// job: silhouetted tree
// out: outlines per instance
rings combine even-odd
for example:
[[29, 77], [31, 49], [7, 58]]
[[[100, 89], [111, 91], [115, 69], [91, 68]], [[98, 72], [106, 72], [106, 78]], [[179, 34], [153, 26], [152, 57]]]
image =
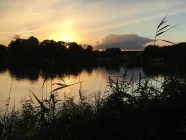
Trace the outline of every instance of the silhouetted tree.
[[9, 50], [11, 56], [15, 56], [20, 57], [24, 56], [24, 49], [26, 45], [26, 39], [18, 39], [20, 38], [16, 39], [15, 41], [12, 40], [8, 46], [8, 50]]
[[93, 51], [93, 47], [90, 45], [88, 45], [86, 49], [88, 53], [89, 52], [92, 52]]
[[121, 49], [119, 48], [107, 48], [105, 51], [107, 57], [111, 57], [120, 55], [121, 51]]
[[8, 46], [10, 49], [15, 49], [15, 50], [19, 49], [23, 49], [24, 45], [25, 47], [26, 41], [25, 39], [21, 39], [19, 38], [14, 41], [12, 40]]
[[[27, 39], [21, 39], [19, 38], [14, 41], [12, 40], [8, 46], [10, 47], [8, 48], [10, 53], [10, 56], [16, 56], [18, 58], [22, 58], [23, 56], [25, 60], [26, 58], [28, 61], [28, 59], [32, 60], [33, 59], [37, 59], [38, 54], [37, 51], [38, 53], [39, 40], [36, 38], [32, 36]], [[33, 55], [34, 53], [34, 57]]]
[[83, 49], [81, 45], [79, 45], [75, 42], [70, 42], [72, 43], [68, 43], [68, 55], [70, 55], [70, 58], [76, 57], [81, 55], [80, 54], [83, 52]]
[[58, 63], [62, 62], [66, 57], [67, 53], [66, 55], [67, 51], [67, 43], [62, 41], [58, 41], [57, 44], [57, 50], [55, 56], [57, 64]]
[[152, 57], [154, 60], [158, 60], [159, 62], [163, 62], [165, 64], [170, 64], [175, 65], [173, 66], [177, 68], [181, 67], [183, 68], [185, 67], [186, 55], [185, 56], [186, 50], [186, 43], [178, 43], [180, 44], [171, 45], [162, 47], [156, 46], [151, 45], [146, 47], [143, 52], [144, 62], [147, 60], [151, 63]]
[[58, 41], [57, 44], [57, 51], [61, 53], [65, 53], [67, 49], [67, 43], [62, 41]]
[[150, 45], [146, 47], [143, 52], [144, 53], [144, 57], [156, 57], [158, 53], [159, 49], [159, 46], [154, 45]]
[[56, 42], [53, 40], [45, 40], [41, 42], [39, 46], [41, 50], [42, 56], [45, 57], [50, 58], [54, 57], [57, 51], [58, 46], [57, 42]]
[[26, 43], [27, 47], [27, 48], [32, 49], [38, 48], [39, 44], [39, 40], [36, 38], [32, 36], [28, 38]]
[[0, 45], [0, 58], [3, 59], [7, 57], [7, 47], [1, 44]]

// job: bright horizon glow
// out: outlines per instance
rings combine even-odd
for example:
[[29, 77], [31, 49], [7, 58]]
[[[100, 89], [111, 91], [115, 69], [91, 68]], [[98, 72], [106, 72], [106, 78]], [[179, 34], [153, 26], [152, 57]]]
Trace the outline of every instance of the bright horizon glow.
[[56, 23], [55, 24], [56, 28], [58, 26], [57, 30], [52, 33], [52, 35], [48, 38], [51, 38], [57, 41], [73, 42], [79, 42], [79, 40], [77, 36], [77, 33], [71, 29], [73, 29], [73, 25], [76, 23], [74, 21], [69, 19], [70, 20], [66, 20], [65, 22], [59, 24], [58, 22]]
[[49, 38], [52, 38], [57, 41], [71, 42], [74, 42], [75, 39], [77, 43], [78, 41], [78, 39], [72, 34], [74, 33], [69, 33], [61, 34], [63, 33], [58, 33], [53, 35]]
[[70, 33], [68, 33], [64, 35], [61, 40], [62, 40], [66, 42], [71, 42], [76, 39], [73, 39], [73, 38]]

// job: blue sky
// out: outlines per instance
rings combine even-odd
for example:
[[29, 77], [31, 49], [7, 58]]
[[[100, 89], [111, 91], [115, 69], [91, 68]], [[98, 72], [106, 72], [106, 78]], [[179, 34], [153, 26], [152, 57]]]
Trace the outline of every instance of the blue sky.
[[133, 33], [143, 37], [154, 38], [156, 27], [164, 16], [168, 13], [168, 23], [174, 25], [174, 24], [183, 23], [177, 27], [179, 29], [174, 29], [162, 36], [163, 39], [167, 39], [175, 42], [186, 41], [186, 8], [185, 10], [186, 1], [184, 0], [121, 0], [28, 0], [30, 1], [22, 0], [0, 0], [0, 43], [7, 45], [15, 35], [19, 35], [23, 38], [27, 38], [32, 35], [37, 37], [41, 41], [45, 39], [49, 39], [69, 41], [75, 41], [79, 43], [86, 43], [94, 45], [96, 41], [100, 41], [106, 36], [110, 34], [128, 34]]

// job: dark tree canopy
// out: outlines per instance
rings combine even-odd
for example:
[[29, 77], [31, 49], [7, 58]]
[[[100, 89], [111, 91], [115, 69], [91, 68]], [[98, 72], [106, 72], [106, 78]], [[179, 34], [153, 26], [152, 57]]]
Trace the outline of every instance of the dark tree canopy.
[[93, 47], [90, 45], [88, 45], [86, 49], [88, 53], [89, 52], [92, 52], [93, 51]]
[[7, 47], [1, 44], [0, 45], [0, 58], [2, 58], [6, 57], [7, 53]]
[[32, 36], [28, 38], [27, 41], [27, 47], [30, 48], [37, 48], [39, 45], [39, 40], [36, 38]]
[[143, 55], [145, 59], [144, 59], [145, 61], [151, 59], [160, 59], [164, 61], [162, 62], [167, 62], [176, 63], [176, 64], [185, 62], [186, 58], [186, 54], [185, 56], [186, 50], [186, 43], [181, 43], [177, 44], [168, 46], [161, 47], [152, 45], [147, 46], [144, 50], [143, 53]]
[[144, 49], [144, 53], [146, 57], [152, 57], [156, 56], [159, 50], [159, 46], [154, 45], [150, 45], [148, 46]]
[[64, 52], [62, 53], [66, 52], [67, 48], [67, 43], [62, 41], [58, 41], [57, 44], [57, 50], [60, 52]]
[[116, 56], [120, 54], [121, 53], [121, 49], [119, 48], [107, 48], [105, 51], [106, 55], [109, 56]]
[[68, 51], [71, 53], [79, 53], [83, 51], [83, 49], [81, 45], [79, 45], [75, 42], [70, 42], [72, 43], [68, 43]]
[[32, 36], [27, 39], [23, 39], [17, 38], [16, 40], [12, 40], [8, 46], [8, 48], [10, 52], [10, 54], [16, 56], [20, 57], [23, 56], [29, 58], [33, 58], [33, 53], [36, 58], [36, 55], [39, 44], [39, 40], [36, 38]]
[[27, 39], [21, 39], [19, 38], [14, 41], [14, 40], [11, 41], [9, 45], [8, 45], [10, 49], [26, 49], [24, 50], [29, 49], [34, 49], [38, 47], [39, 45], [39, 40], [36, 38], [32, 36]]
[[1, 44], [0, 45], [0, 50], [7, 50], [7, 47]]
[[10, 47], [8, 48], [15, 49], [23, 49], [26, 45], [26, 39], [21, 39], [19, 38], [14, 41], [12, 40], [8, 46]]

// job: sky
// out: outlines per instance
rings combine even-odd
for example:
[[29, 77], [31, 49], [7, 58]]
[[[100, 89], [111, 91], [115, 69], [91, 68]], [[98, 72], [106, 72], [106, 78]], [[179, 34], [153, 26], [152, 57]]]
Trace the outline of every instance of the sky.
[[186, 41], [186, 7], [185, 9], [186, 0], [0, 0], [0, 44], [8, 45], [9, 43], [16, 35], [22, 38], [27, 38], [31, 36], [35, 36], [41, 41], [45, 39], [52, 39], [57, 41], [60, 40], [69, 42], [74, 41], [78, 43], [95, 45], [97, 41], [101, 42], [104, 37], [110, 34], [115, 34], [119, 35], [128, 34], [135, 34], [153, 39], [156, 31], [156, 27], [165, 15], [168, 14], [168, 24], [173, 25], [181, 23], [178, 27], [161, 36], [161, 39], [166, 39], [175, 42], [182, 42]]

